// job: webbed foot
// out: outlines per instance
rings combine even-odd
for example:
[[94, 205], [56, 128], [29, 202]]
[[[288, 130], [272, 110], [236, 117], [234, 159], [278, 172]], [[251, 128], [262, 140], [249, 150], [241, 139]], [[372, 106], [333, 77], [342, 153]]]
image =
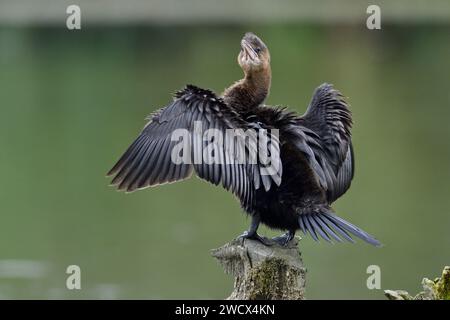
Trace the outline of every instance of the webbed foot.
[[286, 246], [294, 237], [295, 235], [295, 231], [289, 231], [284, 234], [273, 238], [271, 239], [282, 246]]
[[274, 244], [272, 243], [271, 243], [270, 239], [265, 238], [258, 235], [257, 230], [259, 226], [260, 222], [260, 217], [257, 213], [256, 215], [252, 216], [251, 224], [249, 230], [245, 231], [243, 234], [238, 237], [238, 239], [242, 240], [242, 243], [245, 239], [249, 239], [256, 240], [267, 246], [270, 246]]
[[259, 235], [258, 233], [246, 231], [237, 238], [242, 240], [249, 239], [258, 241], [267, 246], [271, 246], [274, 244], [272, 243], [271, 243], [270, 239], [268, 239]]

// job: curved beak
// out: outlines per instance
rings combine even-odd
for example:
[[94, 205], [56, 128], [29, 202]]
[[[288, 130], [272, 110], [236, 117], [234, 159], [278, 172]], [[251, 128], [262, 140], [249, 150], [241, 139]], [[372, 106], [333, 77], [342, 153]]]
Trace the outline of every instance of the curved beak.
[[258, 57], [257, 53], [254, 50], [251, 45], [247, 40], [243, 39], [241, 41], [241, 48], [243, 49], [244, 55], [244, 59], [247, 60], [251, 59], [249, 60], [255, 61]]

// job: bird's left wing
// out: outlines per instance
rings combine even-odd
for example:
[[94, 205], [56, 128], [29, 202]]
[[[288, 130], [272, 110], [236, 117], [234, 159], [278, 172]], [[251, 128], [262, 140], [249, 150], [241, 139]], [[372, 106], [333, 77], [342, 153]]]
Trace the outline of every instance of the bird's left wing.
[[305, 141], [303, 148], [306, 148], [309, 161], [322, 186], [326, 190], [327, 198], [330, 203], [334, 201], [344, 193], [350, 186], [354, 173], [354, 159], [353, 148], [351, 140], [351, 132], [352, 120], [351, 113], [346, 102], [340, 92], [331, 85], [325, 83], [318, 87], [315, 91], [309, 106], [306, 112], [299, 121], [304, 128], [298, 132], [302, 135], [302, 141]]
[[[195, 171], [199, 177], [216, 185], [220, 184], [226, 189], [231, 191], [245, 203], [249, 203], [252, 198], [252, 192], [262, 185], [267, 191], [273, 183], [279, 184], [281, 180], [281, 171], [276, 175], [265, 175], [265, 167], [257, 163], [246, 161], [252, 145], [256, 147], [256, 141], [245, 144], [237, 142], [231, 147], [219, 139], [227, 136], [227, 129], [249, 129], [250, 125], [241, 119], [238, 114], [212, 92], [189, 85], [183, 90], [176, 94], [174, 101], [151, 116], [149, 121], [138, 137], [131, 145], [107, 175], [113, 175], [112, 185], [116, 185], [119, 190], [125, 190], [129, 192], [143, 188], [180, 180], [188, 178]], [[182, 134], [187, 134], [184, 140], [180, 143]], [[215, 135], [209, 130], [215, 130]], [[174, 162], [174, 156], [179, 160]], [[249, 135], [248, 139], [255, 139]], [[213, 134], [208, 136], [207, 131]]]

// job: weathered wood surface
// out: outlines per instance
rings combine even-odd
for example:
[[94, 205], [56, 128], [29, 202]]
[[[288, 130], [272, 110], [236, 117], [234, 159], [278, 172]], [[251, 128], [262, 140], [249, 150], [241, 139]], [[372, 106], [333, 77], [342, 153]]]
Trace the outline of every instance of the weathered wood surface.
[[234, 275], [234, 290], [227, 299], [234, 300], [241, 299], [248, 300], [269, 299], [300, 300], [305, 298], [305, 282], [306, 270], [303, 264], [298, 246], [298, 238], [291, 241], [285, 248], [275, 243], [269, 246], [264, 245], [258, 241], [245, 239], [236, 239], [217, 249], [212, 250], [212, 255], [220, 262], [226, 273]]

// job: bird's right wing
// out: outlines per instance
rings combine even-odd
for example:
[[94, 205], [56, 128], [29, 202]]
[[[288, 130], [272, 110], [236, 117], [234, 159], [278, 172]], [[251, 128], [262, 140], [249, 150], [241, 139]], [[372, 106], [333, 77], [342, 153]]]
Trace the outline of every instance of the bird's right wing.
[[[140, 134], [107, 175], [113, 175], [112, 185], [116, 185], [119, 190], [125, 190], [129, 192], [146, 187], [177, 181], [190, 177], [194, 170], [199, 177], [216, 185], [220, 184], [226, 189], [231, 191], [247, 204], [252, 200], [253, 191], [263, 185], [267, 191], [273, 183], [280, 184], [281, 180], [281, 170], [275, 175], [265, 175], [265, 167], [257, 162], [249, 162], [248, 158], [251, 147], [257, 145], [255, 140], [243, 144], [238, 141], [231, 147], [222, 141], [215, 141], [219, 136], [226, 137], [228, 129], [241, 129], [245, 130], [250, 128], [248, 123], [240, 119], [238, 114], [234, 111], [212, 92], [192, 86], [188, 86], [183, 90], [177, 93], [173, 102], [151, 116], [149, 121]], [[278, 143], [272, 156], [281, 167]], [[211, 136], [204, 136], [207, 131], [211, 132]], [[251, 140], [255, 136], [245, 136]], [[215, 130], [215, 135], [210, 129]], [[188, 133], [187, 137], [181, 136]]]

